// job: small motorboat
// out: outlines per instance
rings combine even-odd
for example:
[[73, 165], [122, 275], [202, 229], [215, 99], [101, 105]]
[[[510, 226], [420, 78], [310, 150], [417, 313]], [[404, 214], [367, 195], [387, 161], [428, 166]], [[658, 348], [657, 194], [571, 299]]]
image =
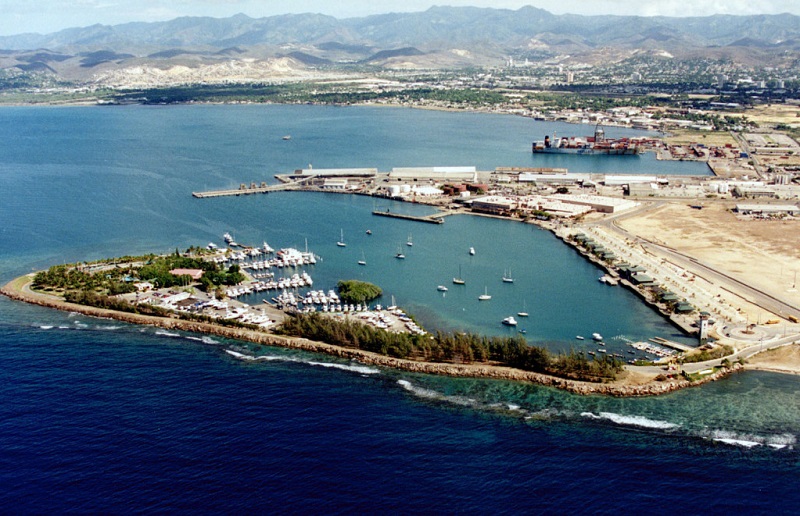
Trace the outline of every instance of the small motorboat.
[[502, 322], [503, 325], [511, 326], [515, 326], [518, 324], [516, 320], [513, 316], [510, 316], [503, 319]]

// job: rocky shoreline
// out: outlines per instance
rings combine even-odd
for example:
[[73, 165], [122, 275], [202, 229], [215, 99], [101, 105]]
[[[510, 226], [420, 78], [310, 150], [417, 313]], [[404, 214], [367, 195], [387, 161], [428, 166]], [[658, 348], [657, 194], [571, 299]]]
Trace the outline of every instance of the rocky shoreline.
[[722, 369], [693, 382], [682, 378], [659, 381], [654, 379], [642, 384], [625, 383], [625, 379], [609, 383], [594, 383], [568, 379], [506, 367], [480, 364], [451, 364], [424, 362], [395, 358], [357, 349], [346, 348], [300, 338], [281, 336], [255, 330], [227, 327], [210, 323], [184, 320], [176, 317], [160, 317], [117, 311], [70, 303], [56, 296], [32, 292], [29, 288], [33, 276], [29, 275], [11, 281], [0, 289], [0, 293], [11, 299], [49, 308], [78, 313], [89, 316], [112, 319], [132, 324], [149, 325], [166, 329], [212, 335], [234, 340], [241, 340], [262, 345], [296, 349], [354, 360], [363, 364], [402, 370], [417, 373], [530, 382], [539, 385], [557, 388], [581, 395], [600, 395], [618, 397], [638, 397], [660, 395], [718, 380], [743, 369], [738, 363], [727, 369]]

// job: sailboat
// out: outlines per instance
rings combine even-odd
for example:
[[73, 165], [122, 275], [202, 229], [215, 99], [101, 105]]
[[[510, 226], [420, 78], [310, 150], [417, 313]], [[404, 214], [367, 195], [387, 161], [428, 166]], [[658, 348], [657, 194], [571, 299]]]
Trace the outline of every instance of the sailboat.
[[513, 277], [511, 275], [510, 267], [508, 270], [504, 271], [504, 273], [502, 277], [502, 281], [506, 283], [513, 283], [514, 281]]
[[412, 237], [411, 233], [410, 232], [407, 241], [407, 246], [413, 246]]
[[364, 266], [367, 264], [365, 258], [363, 250], [362, 252], [362, 259], [358, 261], [358, 264]]
[[346, 247], [346, 243], [344, 241], [343, 234], [343, 230], [344, 229], [340, 230], [340, 239], [337, 243], [337, 246], [342, 247]]
[[402, 252], [399, 246], [398, 249], [398, 250], [395, 256], [395, 258], [400, 259], [405, 259], [405, 255]]
[[526, 304], [524, 300], [523, 303], [523, 310], [517, 313], [518, 316], [521, 317], [528, 317], [529, 315], [529, 314], [526, 310]]
[[484, 294], [481, 295], [477, 298], [482, 301], [486, 300], [490, 300], [492, 296], [490, 295], [488, 295], [488, 291], [486, 287], [485, 286], [485, 290]]
[[463, 285], [465, 284], [465, 280], [463, 278], [461, 274], [461, 265], [459, 265], [459, 272], [458, 276], [453, 278], [453, 280], [452, 280], [454, 284]]

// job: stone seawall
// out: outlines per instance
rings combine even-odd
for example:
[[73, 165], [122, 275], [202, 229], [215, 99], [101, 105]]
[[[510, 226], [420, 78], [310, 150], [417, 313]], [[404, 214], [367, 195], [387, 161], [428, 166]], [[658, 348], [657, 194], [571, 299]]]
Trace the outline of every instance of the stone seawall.
[[128, 323], [149, 325], [167, 329], [212, 335], [234, 340], [241, 340], [263, 345], [296, 349], [354, 360], [364, 364], [419, 373], [462, 377], [485, 378], [529, 382], [544, 386], [553, 387], [583, 395], [602, 395], [618, 397], [635, 397], [659, 395], [717, 380], [741, 369], [740, 364], [735, 364], [732, 368], [718, 371], [695, 382], [682, 379], [655, 381], [637, 385], [625, 384], [624, 380], [610, 383], [594, 383], [561, 378], [507, 367], [477, 364], [454, 364], [434, 363], [395, 358], [357, 349], [346, 348], [300, 338], [281, 336], [260, 331], [222, 326], [211, 323], [184, 320], [176, 317], [162, 317], [123, 312], [69, 303], [55, 296], [35, 293], [28, 289], [30, 282], [19, 278], [0, 288], [0, 293], [12, 299], [40, 306], [96, 317], [113, 319]]

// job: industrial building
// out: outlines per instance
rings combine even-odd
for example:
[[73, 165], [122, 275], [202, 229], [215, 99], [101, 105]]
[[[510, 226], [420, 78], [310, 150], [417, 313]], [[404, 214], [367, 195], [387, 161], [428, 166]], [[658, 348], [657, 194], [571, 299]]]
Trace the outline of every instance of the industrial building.
[[745, 215], [782, 215], [782, 214], [794, 216], [800, 214], [800, 208], [795, 205], [749, 204], [737, 204], [735, 208], [735, 212]]
[[602, 213], [618, 213], [625, 210], [631, 209], [639, 205], [639, 203], [631, 200], [601, 196], [578, 194], [555, 194], [548, 197], [552, 200], [558, 200], [567, 203], [587, 206], [596, 211]]

